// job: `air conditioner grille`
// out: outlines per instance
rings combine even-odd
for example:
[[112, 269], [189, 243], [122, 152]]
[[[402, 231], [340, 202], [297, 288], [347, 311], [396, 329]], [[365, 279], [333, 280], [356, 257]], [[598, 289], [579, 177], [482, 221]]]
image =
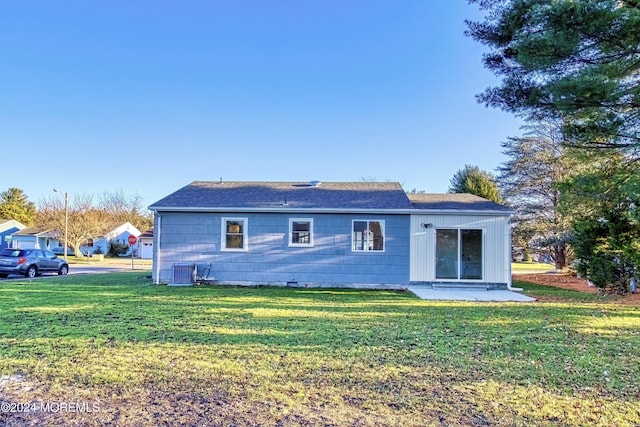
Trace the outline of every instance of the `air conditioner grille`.
[[193, 263], [174, 263], [172, 270], [172, 284], [194, 284], [196, 281], [196, 265]]

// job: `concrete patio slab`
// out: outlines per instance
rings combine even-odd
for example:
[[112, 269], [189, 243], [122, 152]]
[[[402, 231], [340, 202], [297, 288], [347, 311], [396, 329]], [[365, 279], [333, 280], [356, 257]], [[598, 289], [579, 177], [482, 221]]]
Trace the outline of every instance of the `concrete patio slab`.
[[422, 299], [431, 300], [475, 301], [506, 302], [533, 302], [535, 299], [517, 292], [506, 290], [486, 290], [464, 289], [434, 289], [415, 287], [410, 287], [407, 289]]

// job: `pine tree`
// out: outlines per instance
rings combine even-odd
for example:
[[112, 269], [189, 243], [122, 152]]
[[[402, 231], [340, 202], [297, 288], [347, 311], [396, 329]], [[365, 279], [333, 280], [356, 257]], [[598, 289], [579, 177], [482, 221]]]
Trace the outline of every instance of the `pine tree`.
[[487, 105], [524, 115], [534, 114], [542, 118], [562, 120], [565, 140], [572, 145], [581, 147], [626, 149], [637, 154], [640, 147], [640, 16], [640, 0], [510, 0], [470, 0], [488, 13], [484, 22], [468, 22], [467, 34], [491, 49], [484, 59], [485, 67], [502, 79], [500, 86], [487, 89], [478, 99]]
[[469, 193], [498, 203], [502, 203], [502, 198], [499, 190], [497, 186], [493, 175], [485, 171], [480, 170], [478, 166], [470, 165], [465, 165], [464, 169], [458, 171], [450, 181], [449, 193]]
[[15, 220], [27, 226], [31, 225], [35, 222], [36, 208], [34, 203], [29, 201], [28, 198], [21, 189], [15, 188], [9, 188], [7, 191], [0, 193], [0, 218], [5, 219]]
[[570, 257], [570, 249], [568, 243], [571, 225], [571, 214], [560, 209], [562, 195], [559, 186], [574, 170], [562, 144], [563, 138], [559, 125], [551, 122], [535, 123], [526, 126], [525, 137], [513, 137], [502, 143], [503, 152], [508, 158], [498, 169], [499, 173], [497, 181], [508, 204], [515, 208], [513, 238], [514, 244], [527, 249], [539, 250], [548, 250], [558, 269], [565, 268]]

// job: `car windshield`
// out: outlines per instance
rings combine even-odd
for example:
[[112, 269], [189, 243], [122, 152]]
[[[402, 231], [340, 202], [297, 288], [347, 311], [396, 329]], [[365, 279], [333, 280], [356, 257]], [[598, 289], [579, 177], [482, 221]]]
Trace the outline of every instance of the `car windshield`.
[[0, 252], [0, 256], [19, 257], [24, 255], [24, 250], [6, 248]]

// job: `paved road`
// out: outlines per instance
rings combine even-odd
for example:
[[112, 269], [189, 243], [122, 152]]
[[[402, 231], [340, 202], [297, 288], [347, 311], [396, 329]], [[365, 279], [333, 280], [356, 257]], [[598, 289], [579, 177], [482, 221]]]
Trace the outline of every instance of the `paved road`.
[[88, 264], [84, 263], [80, 264], [75, 264], [71, 263], [69, 269], [69, 274], [92, 274], [105, 273], [119, 271], [144, 270], [149, 270], [150, 266], [142, 265], [136, 266], [134, 261], [134, 265], [132, 269], [131, 262], [125, 263], [111, 264]]
[[[135, 260], [134, 263], [133, 268], [130, 260], [116, 263], [97, 263], [93, 264], [89, 263], [69, 263], [69, 275], [84, 274], [97, 274], [121, 271], [130, 271], [134, 270], [138, 271], [151, 270], [150, 264], [141, 262], [137, 266]], [[24, 276], [12, 275], [5, 279], [0, 278], [0, 281], [12, 279], [24, 279]], [[57, 274], [46, 274], [40, 277], [57, 277]]]

